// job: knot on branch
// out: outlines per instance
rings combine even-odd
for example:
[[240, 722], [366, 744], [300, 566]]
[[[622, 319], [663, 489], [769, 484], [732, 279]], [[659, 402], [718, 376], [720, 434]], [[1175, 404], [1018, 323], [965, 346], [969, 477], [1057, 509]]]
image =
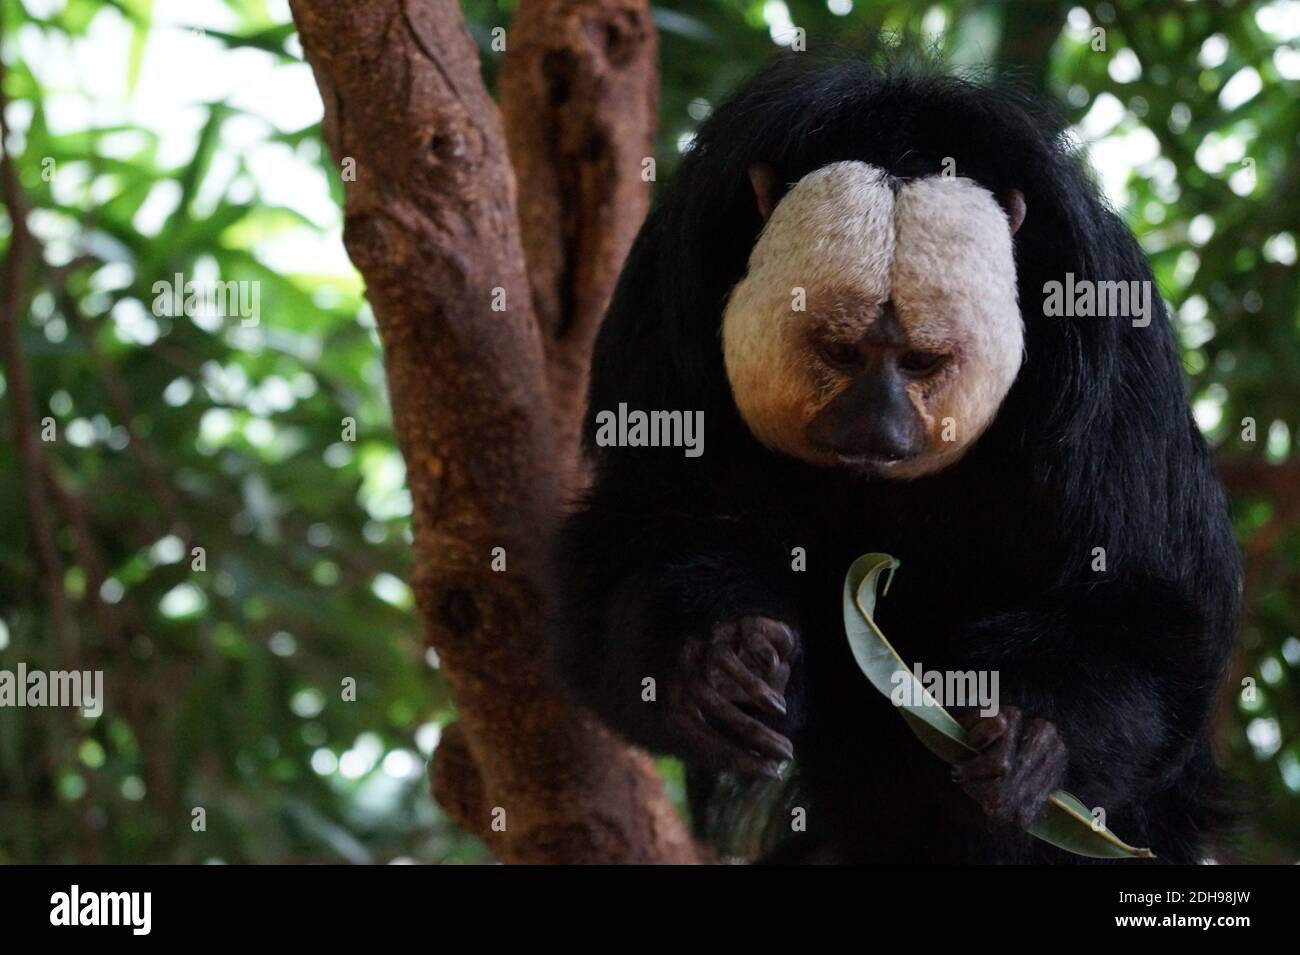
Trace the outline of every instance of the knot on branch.
[[645, 8], [639, 3], [615, 10], [603, 9], [599, 15], [583, 17], [581, 22], [582, 30], [594, 48], [600, 51], [607, 62], [616, 69], [622, 69], [632, 63], [652, 37], [652, 23]]
[[408, 230], [399, 223], [393, 223], [383, 211], [369, 210], [358, 212], [350, 212], [346, 215], [344, 227], [344, 243], [349, 256], [361, 272], [368, 277], [369, 284], [380, 284], [370, 276], [388, 277], [396, 273], [407, 260], [410, 246], [408, 238]]
[[439, 609], [439, 616], [446, 627], [456, 636], [464, 638], [469, 636], [480, 626], [481, 616], [473, 593], [465, 589], [453, 588], [444, 592]]
[[430, 780], [433, 798], [453, 822], [460, 828], [482, 838], [486, 836], [489, 817], [485, 807], [482, 778], [469, 749], [463, 724], [455, 723], [445, 728], [429, 765]]

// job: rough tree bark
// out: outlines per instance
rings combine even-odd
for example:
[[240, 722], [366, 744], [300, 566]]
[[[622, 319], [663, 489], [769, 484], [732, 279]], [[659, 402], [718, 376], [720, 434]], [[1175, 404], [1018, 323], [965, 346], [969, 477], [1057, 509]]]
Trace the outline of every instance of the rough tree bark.
[[535, 315], [546, 351], [557, 446], [563, 460], [575, 461], [592, 344], [625, 257], [648, 207], [650, 184], [642, 177], [643, 161], [653, 155], [653, 133], [657, 124], [658, 91], [655, 32], [646, 0], [540, 0], [522, 3], [509, 32], [509, 47], [500, 76], [500, 97], [512, 166], [522, 187], [518, 197], [519, 216]]
[[[573, 469], [573, 438], [592, 335], [646, 201], [645, 185], [634, 186], [653, 126], [655, 38], [645, 0], [525, 0], [509, 39], [502, 87], [513, 130], [510, 150], [524, 186], [522, 243], [519, 206], [500, 116], [482, 83], [475, 49], [455, 0], [290, 0], [293, 14], [325, 103], [325, 135], [335, 159], [356, 177], [346, 182], [345, 245], [364, 278], [380, 329], [394, 421], [414, 501], [415, 591], [427, 638], [438, 651], [462, 719], [444, 738], [434, 764], [435, 795], [460, 826], [483, 837], [500, 860], [514, 862], [696, 862], [696, 848], [668, 800], [647, 756], [622, 744], [549, 685], [544, 670], [545, 544]], [[504, 548], [508, 571], [493, 574], [491, 560], [494, 548]], [[505, 810], [505, 831], [491, 827], [496, 808]]]

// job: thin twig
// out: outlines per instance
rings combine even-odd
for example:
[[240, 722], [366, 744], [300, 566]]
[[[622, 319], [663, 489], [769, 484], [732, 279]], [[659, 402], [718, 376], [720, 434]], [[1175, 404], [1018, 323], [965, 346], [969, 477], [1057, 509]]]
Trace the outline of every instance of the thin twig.
[[13, 430], [22, 475], [37, 571], [49, 599], [51, 630], [66, 665], [75, 669], [78, 655], [64, 589], [64, 572], [44, 491], [43, 453], [36, 427], [36, 408], [22, 345], [21, 315], [26, 307], [28, 282], [35, 245], [27, 224], [28, 206], [8, 144], [8, 130], [5, 118], [8, 102], [4, 91], [5, 67], [0, 61], [0, 182], [11, 223], [10, 243], [3, 265], [3, 291], [0, 295], [0, 346], [4, 357]]
[[[21, 317], [27, 305], [27, 285], [36, 244], [26, 222], [29, 208], [9, 147], [6, 117], [8, 102], [4, 89], [6, 66], [0, 59], [0, 189], [8, 209], [11, 224], [9, 245], [0, 273], [3, 277], [3, 290], [0, 294], [0, 350], [3, 354], [15, 442], [17, 447], [38, 574], [47, 596], [51, 635], [62, 665], [68, 669], [80, 669], [80, 654], [66, 597], [63, 566], [45, 493], [46, 460], [36, 431], [36, 407], [22, 345]], [[96, 785], [96, 774], [91, 772], [90, 782], [78, 804], [83, 862], [94, 863], [99, 857], [99, 838], [89, 814]], [[74, 740], [80, 733], [79, 718], [74, 710], [67, 710], [69, 730]]]

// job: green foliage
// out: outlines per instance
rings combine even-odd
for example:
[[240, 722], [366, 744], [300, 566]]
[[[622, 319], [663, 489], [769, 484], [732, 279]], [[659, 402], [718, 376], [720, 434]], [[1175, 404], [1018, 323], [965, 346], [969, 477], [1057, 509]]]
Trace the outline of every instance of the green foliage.
[[[321, 145], [318, 99], [288, 95], [311, 87], [283, 0], [156, 4], [149, 0], [18, 0], [2, 7], [7, 119], [39, 251], [21, 335], [38, 418], [52, 417], [57, 438], [41, 447], [59, 489], [51, 510], [71, 622], [61, 642], [41, 579], [17, 454], [0, 454], [0, 669], [81, 667], [105, 670], [109, 703], [97, 722], [61, 710], [0, 708], [0, 861], [482, 860], [482, 847], [453, 830], [430, 801], [422, 763], [453, 711], [442, 677], [424, 656], [407, 588], [409, 503], [387, 413], [379, 345], [358, 278], [341, 257], [340, 178]], [[670, 0], [655, 5], [663, 79], [658, 156], [662, 182], [708, 109], [772, 52], [790, 24], [807, 29], [808, 48], [892, 31], [921, 39], [957, 65], [991, 62], [1052, 93], [1081, 131], [1110, 191], [1151, 254], [1163, 295], [1175, 305], [1199, 419], [1222, 453], [1252, 461], [1292, 462], [1300, 362], [1295, 244], [1299, 118], [1296, 33], [1275, 4], [1118, 0], [1078, 8], [1051, 0], [909, 3], [892, 0]], [[1250, 573], [1243, 646], [1235, 677], [1255, 680], [1254, 699], [1225, 704], [1222, 737], [1254, 803], [1240, 854], [1263, 861], [1295, 861], [1300, 844], [1300, 720], [1296, 509], [1264, 493], [1235, 502]], [[175, 276], [260, 282], [260, 321], [155, 315], [156, 287]], [[502, 55], [491, 49], [491, 29], [509, 24], [513, 1], [468, 0], [463, 4], [491, 87]], [[9, 375], [0, 380], [5, 447], [13, 448]], [[8, 213], [0, 216], [0, 254], [12, 241]], [[1244, 417], [1256, 421], [1257, 441], [1242, 441]], [[206, 832], [192, 830], [194, 808], [206, 809]], [[206, 570], [193, 570], [193, 547], [202, 547]]]
[[[298, 60], [286, 51], [292, 28], [270, 20], [264, 3], [233, 4], [233, 28], [191, 37], [182, 25], [151, 25], [149, 2], [68, 4], [44, 21], [6, 4], [6, 91], [13, 102], [20, 177], [42, 253], [23, 336], [39, 416], [52, 418], [56, 439], [41, 447], [55, 477], [85, 515], [83, 527], [56, 512], [79, 666], [105, 671], [108, 705], [97, 722], [53, 710], [0, 708], [0, 861], [222, 861], [480, 859], [483, 850], [449, 828], [429, 799], [424, 757], [452, 712], [443, 680], [425, 660], [407, 586], [410, 505], [388, 417], [378, 339], [352, 270], [286, 272], [275, 264], [274, 242], [305, 230], [339, 242], [338, 176], [327, 161], [310, 111], [292, 128], [277, 128], [227, 100], [200, 103], [193, 145], [177, 161], [160, 149], [175, 115], [147, 125], [133, 121], [69, 125], [49, 103], [56, 98], [98, 99], [76, 76], [44, 77], [23, 54], [127, 16], [128, 74], [137, 77], [148, 44], [221, 45], [271, 69]], [[18, 460], [0, 458], [0, 668], [67, 669], [37, 580]], [[155, 315], [158, 283], [177, 275], [259, 281], [260, 321]], [[313, 178], [329, 212], [321, 219], [269, 195], [256, 165], [271, 157], [283, 174]], [[206, 831], [192, 831], [193, 809], [206, 810]], [[355, 702], [344, 699], [345, 679], [355, 682]]]

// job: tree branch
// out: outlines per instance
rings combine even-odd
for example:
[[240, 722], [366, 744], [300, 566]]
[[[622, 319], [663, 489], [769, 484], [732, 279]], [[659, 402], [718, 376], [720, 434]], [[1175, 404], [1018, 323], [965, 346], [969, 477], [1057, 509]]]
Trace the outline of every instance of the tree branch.
[[652, 183], [643, 175], [645, 159], [652, 158], [658, 105], [657, 40], [648, 0], [536, 0], [522, 3], [508, 34], [508, 49], [500, 75], [501, 101], [511, 162], [518, 180], [526, 185], [519, 198], [519, 221], [537, 321], [543, 337], [560, 459], [575, 462], [592, 345], [628, 251], [648, 208]]
[[[326, 106], [325, 136], [337, 161], [355, 161], [355, 181], [346, 181], [345, 244], [365, 279], [383, 342], [395, 429], [405, 457], [413, 499], [416, 564], [413, 586], [429, 640], [437, 648], [460, 711], [482, 801], [458, 805], [464, 825], [482, 835], [504, 861], [559, 862], [692, 861], [695, 851], [647, 757], [626, 747], [549, 685], [543, 663], [546, 544], [559, 502], [543, 344], [533, 317], [501, 120], [481, 81], [476, 53], [457, 5], [449, 0], [293, 0], [291, 7]], [[490, 564], [494, 548], [504, 548], [508, 571], [494, 574]]]
[[[1271, 517], [1243, 543], [1245, 587], [1248, 598], [1253, 595], [1259, 580], [1277, 545], [1300, 524], [1300, 463], [1290, 461], [1279, 464], [1270, 464], [1261, 460], [1242, 457], [1231, 457], [1220, 454], [1216, 459], [1217, 468], [1226, 488], [1232, 496], [1257, 496], [1267, 498], [1273, 506]], [[1249, 619], [1253, 608], [1247, 599], [1245, 611]]]
[[64, 588], [64, 571], [45, 494], [44, 477], [46, 470], [43, 452], [36, 429], [37, 413], [22, 343], [21, 317], [26, 307], [27, 290], [36, 244], [27, 224], [28, 206], [9, 147], [6, 119], [8, 101], [4, 89], [5, 70], [0, 63], [0, 186], [10, 219], [10, 240], [1, 271], [0, 296], [0, 349], [3, 353], [13, 434], [20, 465], [37, 572], [49, 603], [51, 635], [66, 667], [77, 668], [79, 656]]
[[[17, 448], [39, 583], [45, 590], [49, 612], [49, 634], [64, 669], [81, 669], [81, 653], [65, 591], [65, 575], [46, 494], [45, 482], [48, 465], [36, 429], [36, 406], [22, 342], [21, 317], [27, 306], [27, 287], [37, 246], [27, 221], [29, 207], [9, 145], [5, 64], [0, 60], [0, 187], [10, 220], [9, 244], [0, 272], [0, 351], [3, 355], [14, 440]], [[95, 863], [99, 856], [99, 836], [90, 822], [89, 809], [95, 800], [99, 774], [91, 770], [89, 784], [79, 800], [82, 862]], [[74, 710], [65, 711], [69, 737], [76, 740], [80, 733], [79, 718]]]
[[1216, 465], [1227, 490], [1233, 494], [1257, 494], [1274, 499], [1280, 507], [1292, 510], [1300, 509], [1300, 462], [1289, 462], [1272, 464], [1256, 459], [1218, 454], [1216, 458]]

